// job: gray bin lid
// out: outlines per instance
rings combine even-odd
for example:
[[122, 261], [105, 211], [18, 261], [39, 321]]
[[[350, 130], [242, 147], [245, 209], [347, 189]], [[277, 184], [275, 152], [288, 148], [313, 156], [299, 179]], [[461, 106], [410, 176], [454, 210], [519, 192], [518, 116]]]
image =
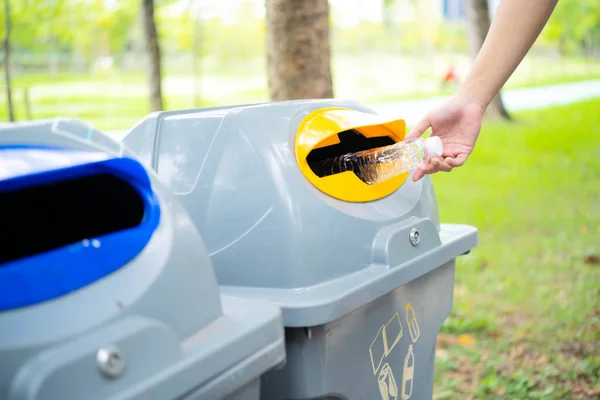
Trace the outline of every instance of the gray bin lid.
[[[293, 327], [314, 326], [333, 321], [352, 311], [369, 303], [379, 297], [427, 273], [469, 251], [477, 245], [477, 231], [473, 226], [453, 224], [442, 224], [440, 233], [441, 241], [437, 243], [435, 239], [430, 240], [434, 243], [425, 249], [411, 249], [407, 239], [407, 232], [414, 228], [427, 231], [427, 223], [417, 223], [408, 225], [396, 235], [385, 238], [381, 245], [385, 247], [379, 253], [381, 263], [374, 263], [357, 272], [304, 289], [266, 288], [221, 285], [221, 292], [226, 295], [252, 299], [266, 300], [279, 305], [283, 311], [283, 322], [285, 326]], [[390, 248], [394, 248], [391, 257], [387, 255]], [[428, 233], [435, 237], [434, 233], [430, 228]]]
[[[63, 296], [26, 307], [0, 312], [0, 364], [11, 367], [0, 369], [0, 397], [9, 399], [106, 398], [176, 398], [187, 395], [215, 398], [227, 395], [256, 378], [285, 359], [284, 339], [280, 307], [265, 302], [221, 296], [207, 252], [187, 213], [164, 185], [159, 182], [152, 171], [148, 174], [162, 211], [159, 223], [147, 245], [125, 266], [89, 285]], [[61, 119], [0, 126], [0, 145], [45, 145], [106, 152], [116, 156], [128, 154], [122, 146], [78, 120]], [[125, 368], [109, 378], [97, 360], [99, 352], [118, 349]]]
[[[269, 370], [285, 360], [285, 348], [280, 309], [264, 302], [232, 298], [223, 295], [222, 299], [223, 315], [211, 324], [179, 344], [179, 354], [170, 354], [167, 358], [177, 358], [176, 362], [167, 364], [154, 374], [149, 374], [147, 379], [129, 386], [124, 390], [114, 395], [110, 399], [159, 399], [178, 398], [182, 395], [205, 399], [223, 398], [256, 379]], [[140, 368], [153, 356], [152, 343], [144, 349], [132, 343], [138, 350], [132, 348], [132, 354], [144, 350], [135, 361]], [[189, 388], [183, 395], [181, 388]], [[153, 346], [159, 345], [158, 341]]]
[[[431, 181], [427, 178], [415, 183], [409, 179], [392, 194], [374, 201], [355, 203], [340, 201], [317, 190], [301, 172], [296, 161], [294, 144], [298, 129], [308, 114], [319, 109], [338, 107], [375, 115], [372, 110], [355, 101], [335, 100], [302, 100], [245, 106], [175, 111], [153, 114], [136, 126], [123, 140], [124, 146], [157, 171], [159, 178], [169, 186], [189, 213], [204, 238], [223, 292], [228, 295], [266, 300], [281, 305], [285, 326], [310, 326], [328, 322], [453, 259], [476, 245], [477, 231], [474, 227], [458, 225], [440, 225], [437, 203]], [[416, 247], [411, 245], [409, 237], [411, 229], [419, 229], [421, 241]]]

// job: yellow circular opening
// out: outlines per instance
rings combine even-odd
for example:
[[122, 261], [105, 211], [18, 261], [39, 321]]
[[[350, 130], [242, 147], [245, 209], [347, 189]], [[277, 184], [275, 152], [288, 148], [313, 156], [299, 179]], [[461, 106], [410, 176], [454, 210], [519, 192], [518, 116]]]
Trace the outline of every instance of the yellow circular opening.
[[[397, 190], [406, 180], [408, 176], [408, 172], [376, 184], [368, 184], [363, 181], [352, 171], [347, 171], [327, 176], [319, 177], [312, 169], [307, 159], [313, 150], [335, 145], [340, 143], [339, 133], [350, 130], [354, 130], [365, 138], [390, 138], [390, 142], [398, 142], [404, 139], [406, 132], [406, 125], [404, 120], [385, 120], [381, 116], [344, 108], [323, 108], [312, 112], [306, 116], [300, 124], [295, 139], [295, 148], [296, 160], [303, 175], [320, 191], [336, 199], [349, 202], [365, 202], [377, 200], [387, 196]], [[373, 140], [373, 142], [381, 142], [381, 140]]]

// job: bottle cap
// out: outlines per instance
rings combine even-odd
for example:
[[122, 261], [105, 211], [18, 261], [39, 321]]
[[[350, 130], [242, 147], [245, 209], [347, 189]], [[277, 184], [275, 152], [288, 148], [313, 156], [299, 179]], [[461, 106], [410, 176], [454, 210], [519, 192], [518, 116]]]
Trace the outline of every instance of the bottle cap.
[[429, 157], [439, 157], [442, 155], [443, 151], [443, 146], [442, 142], [440, 138], [436, 136], [432, 136], [425, 139], [425, 146], [427, 153]]

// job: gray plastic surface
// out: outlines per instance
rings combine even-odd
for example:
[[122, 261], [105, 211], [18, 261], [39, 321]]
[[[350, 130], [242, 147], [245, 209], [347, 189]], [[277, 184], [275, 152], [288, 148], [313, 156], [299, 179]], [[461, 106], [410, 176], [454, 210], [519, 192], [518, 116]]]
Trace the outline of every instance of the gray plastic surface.
[[[286, 342], [287, 362], [285, 368], [271, 371], [263, 376], [261, 399], [268, 400], [295, 399], [315, 399], [325, 395], [327, 399], [370, 399], [375, 400], [408, 399], [423, 400], [432, 398], [435, 358], [436, 336], [443, 322], [452, 309], [454, 266], [453, 260], [418, 278], [359, 308], [352, 310], [339, 319], [316, 327], [298, 328], [286, 328]], [[418, 335], [411, 335], [407, 318], [412, 316], [406, 307], [414, 309], [418, 328]], [[410, 347], [415, 358], [410, 360], [409, 351]], [[412, 383], [412, 392], [408, 389]]]
[[[300, 171], [295, 160], [294, 139], [301, 120], [313, 110], [328, 107], [344, 107], [370, 113], [374, 112], [356, 101], [306, 100], [246, 106], [179, 111], [153, 114], [136, 126], [123, 140], [125, 147], [154, 168], [161, 180], [170, 187], [187, 210], [204, 238], [223, 292], [229, 295], [267, 300], [282, 305], [285, 326], [313, 326], [337, 319], [348, 312], [437, 267], [472, 248], [476, 243], [476, 229], [468, 226], [448, 226], [445, 240], [441, 242], [438, 209], [433, 187], [428, 177], [416, 183], [409, 179], [394, 193], [380, 200], [364, 203], [348, 203], [331, 198], [313, 187]], [[410, 246], [409, 233], [412, 228], [420, 229], [421, 241], [417, 247]]]
[[[312, 186], [299, 170], [294, 153], [294, 140], [300, 121], [313, 110], [328, 107], [343, 107], [370, 113], [374, 111], [354, 101], [308, 100], [154, 114], [140, 123], [124, 139], [125, 146], [150, 165], [181, 201], [204, 237], [223, 293], [233, 297], [265, 300], [282, 306], [286, 336], [287, 363], [283, 368], [272, 370], [262, 377], [261, 398], [266, 400], [297, 399], [432, 399], [436, 336], [452, 305], [455, 258], [473, 248], [477, 242], [477, 229], [464, 225], [440, 224], [437, 203], [431, 181], [427, 177], [416, 183], [409, 179], [394, 193], [375, 202], [348, 203], [329, 197]], [[411, 244], [410, 233], [415, 228], [420, 234], [419, 244]]]
[[[191, 398], [208, 400], [230, 398], [258, 399], [258, 384], [261, 374], [285, 360], [281, 311], [277, 306], [259, 301], [221, 297], [207, 251], [187, 213], [165, 187], [150, 172], [151, 179], [162, 209], [160, 223], [147, 246], [128, 264], [102, 279], [70, 294], [36, 305], [0, 313], [0, 398], [9, 400], [58, 399], [162, 399]], [[78, 120], [62, 119], [4, 126], [0, 130], [0, 145], [15, 144], [35, 144], [107, 151], [117, 155], [128, 155], [121, 145]], [[116, 378], [105, 378], [96, 366], [96, 355], [99, 349], [112, 344], [121, 351], [125, 364], [124, 374]]]

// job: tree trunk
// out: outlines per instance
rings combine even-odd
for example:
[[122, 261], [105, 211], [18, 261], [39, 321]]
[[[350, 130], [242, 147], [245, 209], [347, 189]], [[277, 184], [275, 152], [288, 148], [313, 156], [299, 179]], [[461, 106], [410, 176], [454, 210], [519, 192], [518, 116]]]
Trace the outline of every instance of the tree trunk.
[[6, 92], [8, 112], [9, 122], [15, 122], [13, 103], [12, 98], [12, 86], [10, 69], [10, 60], [11, 50], [10, 39], [11, 31], [10, 0], [4, 0], [5, 16], [5, 27], [6, 31], [5, 36], [3, 43], [4, 51], [4, 60], [5, 76]]
[[393, 15], [395, 10], [394, 9], [396, 5], [396, 0], [383, 0], [383, 24], [387, 34], [390, 35], [394, 33], [394, 27], [395, 29]]
[[[467, 0], [466, 5], [466, 11], [468, 22], [469, 40], [472, 59], [475, 59], [483, 44], [490, 27], [489, 5], [487, 0]], [[502, 98], [499, 92], [491, 102], [486, 111], [487, 117], [494, 119], [511, 119], [503, 103]]]
[[154, 15], [154, 0], [142, 0], [143, 18], [143, 22], [147, 54], [149, 61], [149, 82], [151, 106], [151, 111], [159, 111], [163, 110], [162, 86], [161, 61], [161, 56], [157, 30]]
[[333, 94], [329, 24], [329, 11], [328, 0], [266, 0], [267, 34], [267, 62], [268, 78], [271, 100], [278, 101], [301, 99], [332, 98]]
[[195, 106], [199, 108], [201, 101], [201, 72], [199, 68], [202, 62], [201, 41], [202, 40], [201, 21], [199, 16], [195, 16], [193, 21], [194, 25], [193, 44], [192, 59], [192, 63], [194, 82], [194, 94], [193, 98]]

